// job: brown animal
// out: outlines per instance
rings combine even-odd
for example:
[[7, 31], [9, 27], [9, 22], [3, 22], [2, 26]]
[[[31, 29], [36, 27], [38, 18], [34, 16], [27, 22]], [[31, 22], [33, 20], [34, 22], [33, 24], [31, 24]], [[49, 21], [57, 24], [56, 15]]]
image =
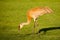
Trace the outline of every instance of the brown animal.
[[18, 28], [19, 30], [23, 27], [25, 26], [23, 25], [27, 25], [30, 24], [32, 18], [34, 20], [34, 24], [37, 22], [35, 22], [38, 17], [44, 15], [45, 14], [49, 14], [53, 12], [53, 10], [51, 8], [47, 7], [35, 7], [37, 8], [33, 8], [29, 10], [28, 9], [27, 16], [27, 22], [24, 22], [20, 24]]

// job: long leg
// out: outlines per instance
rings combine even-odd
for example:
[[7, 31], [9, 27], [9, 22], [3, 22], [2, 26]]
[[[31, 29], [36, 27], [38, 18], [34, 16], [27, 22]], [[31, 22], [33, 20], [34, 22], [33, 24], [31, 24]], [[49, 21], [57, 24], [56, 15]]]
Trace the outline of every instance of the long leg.
[[34, 34], [35, 32], [35, 28], [37, 25], [37, 19], [35, 19], [34, 24]]
[[38, 18], [36, 18], [34, 22], [34, 27], [37, 27], [38, 25], [38, 21], [37, 23], [38, 19], [37, 21]]
[[34, 26], [33, 31], [35, 34], [35, 30], [36, 24], [35, 26], [36, 22], [35, 20], [34, 22]]

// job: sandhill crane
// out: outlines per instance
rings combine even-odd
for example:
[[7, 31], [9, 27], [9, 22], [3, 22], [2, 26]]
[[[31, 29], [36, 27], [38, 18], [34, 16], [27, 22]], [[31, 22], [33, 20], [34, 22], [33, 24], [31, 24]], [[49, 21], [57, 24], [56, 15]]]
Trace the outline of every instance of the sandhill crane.
[[32, 18], [34, 21], [34, 26], [35, 28], [35, 24], [38, 17], [43, 15], [46, 14], [52, 13], [53, 11], [51, 8], [47, 7], [36, 7], [34, 8], [33, 8], [27, 11], [27, 22], [24, 22], [20, 24], [19, 25], [18, 29], [20, 30], [24, 25], [26, 25], [30, 24]]

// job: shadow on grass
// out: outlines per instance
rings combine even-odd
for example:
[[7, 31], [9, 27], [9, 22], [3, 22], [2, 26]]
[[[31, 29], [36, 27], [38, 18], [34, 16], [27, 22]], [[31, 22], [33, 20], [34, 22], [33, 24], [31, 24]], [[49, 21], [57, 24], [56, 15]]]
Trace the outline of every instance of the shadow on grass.
[[37, 33], [33, 33], [25, 34], [18, 34], [19, 37], [26, 37], [31, 36], [31, 37], [39, 34], [40, 35], [39, 33], [43, 32], [43, 34], [47, 34], [45, 33], [50, 30], [55, 30], [60, 29], [60, 27], [50, 27], [48, 28], [44, 28], [40, 29]]
[[45, 35], [47, 31], [51, 30], [55, 30], [60, 29], [60, 27], [50, 27], [48, 28], [43, 28], [39, 30], [36, 34], [38, 34], [42, 32], [44, 32]]

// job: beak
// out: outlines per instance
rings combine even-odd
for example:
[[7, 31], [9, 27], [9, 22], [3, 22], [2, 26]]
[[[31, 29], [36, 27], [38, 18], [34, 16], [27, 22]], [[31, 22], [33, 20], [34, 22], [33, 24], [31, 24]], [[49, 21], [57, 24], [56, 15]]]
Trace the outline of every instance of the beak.
[[18, 31], [20, 31], [20, 24], [18, 27]]

